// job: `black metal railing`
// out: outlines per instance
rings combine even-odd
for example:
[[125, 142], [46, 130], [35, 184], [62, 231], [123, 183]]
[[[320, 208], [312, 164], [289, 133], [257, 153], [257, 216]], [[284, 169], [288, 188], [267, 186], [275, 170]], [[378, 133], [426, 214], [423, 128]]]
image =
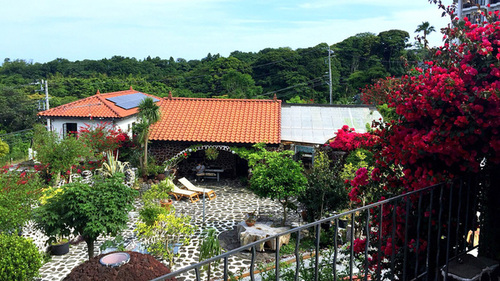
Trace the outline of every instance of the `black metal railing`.
[[[154, 281], [166, 280], [177, 275], [178, 280], [201, 280], [202, 267], [217, 261], [222, 261], [214, 270], [219, 280], [236, 280], [245, 276], [254, 281], [258, 273], [261, 280], [446, 280], [449, 262], [475, 247], [468, 237], [477, 229], [478, 219], [477, 208], [481, 185], [477, 179], [468, 179], [446, 184], [439, 184], [404, 194], [298, 227], [230, 251], [218, 256], [154, 279]], [[277, 249], [272, 253], [274, 260], [270, 263], [258, 265], [257, 261], [259, 245], [274, 240]], [[242, 253], [249, 266], [237, 272], [230, 272], [230, 259], [238, 259]], [[284, 251], [285, 246], [280, 247], [280, 238], [290, 234], [295, 240], [287, 248], [295, 246], [285, 258]], [[348, 217], [348, 226], [341, 226], [342, 219]], [[191, 274], [192, 278], [187, 278], [186, 274]]]

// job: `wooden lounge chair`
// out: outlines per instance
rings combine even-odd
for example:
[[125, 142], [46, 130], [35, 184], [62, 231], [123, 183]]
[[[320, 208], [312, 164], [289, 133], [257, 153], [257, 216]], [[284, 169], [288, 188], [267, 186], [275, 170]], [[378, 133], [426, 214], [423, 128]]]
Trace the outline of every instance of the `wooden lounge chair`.
[[184, 177], [180, 179], [179, 178], [179, 182], [183, 184], [188, 190], [197, 192], [201, 194], [205, 193], [205, 196], [207, 196], [209, 200], [215, 199], [216, 197], [216, 196], [215, 192], [211, 189], [197, 187], [192, 184], [189, 180]]
[[196, 202], [200, 200], [198, 194], [198, 192], [191, 191], [183, 189], [181, 189], [178, 187], [174, 185], [174, 187], [171, 192], [168, 193], [173, 196], [174, 196], [177, 201], [178, 201], [183, 197], [188, 197], [191, 202], [192, 203]]

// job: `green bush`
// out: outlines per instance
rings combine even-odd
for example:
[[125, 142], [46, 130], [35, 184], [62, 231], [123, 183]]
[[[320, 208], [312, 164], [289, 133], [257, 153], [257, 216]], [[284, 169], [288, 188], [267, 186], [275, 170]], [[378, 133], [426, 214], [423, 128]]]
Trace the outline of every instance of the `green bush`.
[[152, 226], [157, 219], [157, 218], [160, 214], [164, 214], [165, 216], [168, 212], [165, 208], [158, 205], [148, 205], [150, 206], [146, 206], [139, 211], [139, 216], [140, 220], [144, 222], [147, 226]]
[[31, 280], [33, 277], [38, 276], [38, 272], [42, 265], [43, 256], [33, 242], [29, 239], [15, 235], [0, 234], [0, 280]]
[[39, 196], [42, 185], [41, 181], [37, 174], [14, 171], [7, 171], [0, 168], [0, 232], [17, 233], [18, 229], [23, 226], [25, 222], [31, 218], [32, 210], [31, 206], [35, 203]]

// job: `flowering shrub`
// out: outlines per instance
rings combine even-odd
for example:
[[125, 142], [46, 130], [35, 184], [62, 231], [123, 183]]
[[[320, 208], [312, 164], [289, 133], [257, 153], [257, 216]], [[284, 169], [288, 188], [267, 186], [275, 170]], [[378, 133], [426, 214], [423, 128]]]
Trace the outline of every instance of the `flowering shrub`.
[[[355, 177], [350, 183], [352, 187], [349, 197], [356, 203], [370, 191], [375, 201], [392, 195], [419, 189], [439, 182], [448, 181], [465, 174], [477, 174], [483, 164], [485, 169], [500, 164], [500, 31], [500, 22], [492, 20], [498, 18], [499, 12], [482, 13], [489, 20], [483, 24], [473, 24], [465, 17], [463, 21], [455, 18], [449, 28], [445, 29], [444, 45], [436, 50], [432, 61], [425, 62], [425, 69], [416, 69], [418, 75], [404, 75], [396, 87], [387, 83], [387, 100], [389, 108], [394, 108], [399, 117], [386, 123], [379, 122], [374, 133], [375, 137], [371, 147], [375, 158], [375, 168], [370, 175], [365, 167], [358, 170]], [[429, 241], [418, 240], [410, 235], [405, 246], [405, 215], [417, 215], [413, 207], [406, 210], [400, 206], [386, 207], [381, 221], [377, 216], [373, 216], [373, 226], [382, 228], [382, 259], [394, 254], [399, 255], [401, 250], [407, 247], [420, 252]], [[340, 139], [329, 146], [342, 148], [348, 151], [363, 145], [363, 141], [348, 135], [349, 131], [343, 129]], [[444, 226], [432, 221], [428, 226], [435, 230]], [[492, 222], [481, 226], [482, 233], [486, 226], [496, 225]], [[496, 246], [494, 255], [500, 255], [500, 247]], [[415, 206], [414, 198], [409, 198], [408, 204]], [[454, 7], [446, 8], [451, 14]], [[396, 213], [396, 220], [392, 218], [392, 212]], [[443, 197], [440, 203], [446, 202], [447, 198]], [[434, 212], [434, 205], [428, 212]], [[389, 235], [394, 230], [394, 238]], [[425, 249], [432, 252], [436, 249]]]
[[386, 77], [388, 78], [378, 79], [374, 84], [366, 85], [362, 92], [362, 96], [361, 99], [364, 104], [371, 105], [378, 105], [387, 104], [389, 99], [390, 94], [395, 90], [401, 87], [401, 80], [397, 78], [391, 77]]
[[87, 124], [80, 128], [79, 133], [79, 139], [83, 141], [87, 146], [91, 147], [95, 154], [99, 155], [106, 151], [116, 151], [121, 145], [121, 143], [126, 141], [129, 139], [127, 135], [121, 131], [121, 129], [116, 129], [109, 123], [105, 122], [101, 122], [95, 126]]
[[[383, 147], [379, 159], [385, 163], [391, 163], [403, 167], [406, 181], [410, 189], [419, 188], [465, 172], [477, 173], [484, 158], [490, 163], [500, 163], [500, 138], [499, 133], [500, 119], [499, 100], [500, 78], [500, 55], [498, 51], [500, 46], [500, 22], [492, 22], [483, 26], [472, 24], [466, 19], [464, 23], [454, 19], [455, 27], [448, 30], [448, 38], [444, 46], [437, 51], [434, 62], [427, 62], [428, 70], [419, 69], [421, 76], [405, 76], [401, 78], [402, 87], [391, 94], [389, 104], [401, 116], [399, 120], [379, 130], [378, 134], [383, 141]], [[458, 45], [451, 43], [457, 37], [462, 43]]]
[[361, 147], [370, 147], [374, 144], [375, 138], [372, 134], [368, 133], [357, 133], [354, 128], [350, 128], [349, 126], [345, 125], [340, 129], [338, 130], [334, 139], [334, 140], [327, 144], [330, 148], [346, 151], [351, 151]]
[[0, 232], [17, 232], [17, 229], [23, 225], [31, 216], [31, 206], [40, 195], [42, 185], [41, 181], [36, 173], [31, 173], [14, 171], [10, 171], [8, 166], [0, 168]]

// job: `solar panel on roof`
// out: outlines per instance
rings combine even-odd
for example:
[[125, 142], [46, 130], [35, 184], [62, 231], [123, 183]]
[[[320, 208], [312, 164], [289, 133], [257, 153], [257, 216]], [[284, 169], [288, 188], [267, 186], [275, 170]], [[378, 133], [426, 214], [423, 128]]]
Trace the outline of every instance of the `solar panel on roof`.
[[[115, 103], [115, 105], [127, 110], [133, 108], [138, 107], [141, 101], [148, 97], [148, 96], [142, 93], [138, 92], [138, 93], [131, 94], [113, 97], [107, 98], [106, 99], [114, 103]], [[158, 99], [154, 98], [152, 98], [154, 102], [160, 101]]]

